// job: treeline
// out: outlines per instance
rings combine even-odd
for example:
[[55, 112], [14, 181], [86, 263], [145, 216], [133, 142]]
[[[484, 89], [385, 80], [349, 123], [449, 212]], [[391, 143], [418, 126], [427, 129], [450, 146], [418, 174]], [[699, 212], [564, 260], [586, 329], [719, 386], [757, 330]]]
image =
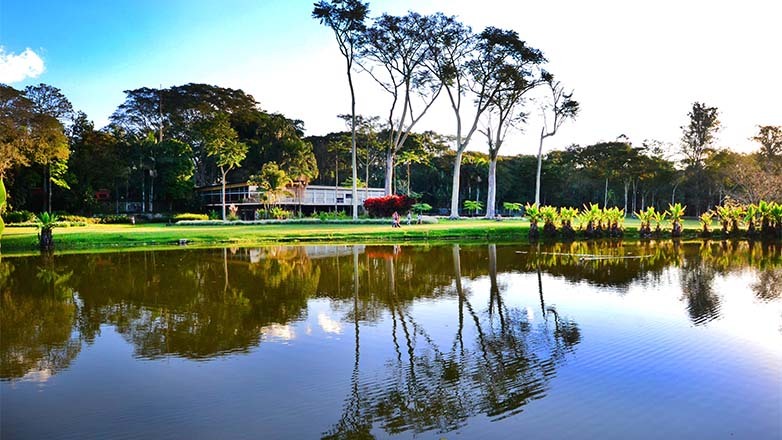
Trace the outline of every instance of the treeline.
[[[11, 209], [37, 211], [56, 210], [87, 214], [125, 211], [131, 201], [139, 211], [199, 210], [193, 187], [218, 183], [221, 177], [217, 157], [209, 154], [209, 133], [219, 126], [248, 148], [244, 157], [229, 174], [229, 181], [245, 181], [262, 172], [265, 164], [275, 163], [301, 183], [350, 186], [350, 131], [304, 137], [303, 122], [260, 110], [255, 99], [241, 91], [193, 83], [161, 90], [142, 88], [126, 92], [127, 99], [111, 117], [111, 125], [97, 130], [84, 113], [74, 111], [59, 89], [41, 84], [21, 91], [0, 85], [3, 129], [2, 169]], [[684, 155], [686, 143], [679, 149], [652, 140], [636, 145], [625, 138], [586, 146], [575, 145], [545, 154], [542, 163], [540, 203], [557, 206], [579, 206], [593, 202], [634, 212], [653, 206], [662, 209], [676, 201], [688, 206], [688, 215], [697, 216], [730, 197], [741, 202], [782, 201], [782, 128], [765, 126], [754, 136], [760, 150], [746, 155], [726, 149], [704, 148], [700, 156]], [[448, 214], [456, 153], [451, 147], [451, 138], [435, 133], [411, 133], [398, 154], [392, 187], [394, 193], [405, 194], [439, 209], [438, 213]], [[357, 118], [358, 186], [382, 186], [385, 178], [384, 143], [388, 130], [377, 118]], [[497, 205], [504, 203], [534, 201], [537, 159], [532, 155], [497, 156]], [[490, 156], [484, 153], [464, 152], [460, 173], [459, 200], [487, 201]]]
[[0, 106], [2, 110], [2, 157], [0, 175], [8, 188], [8, 203], [11, 208], [38, 211], [57, 210], [87, 214], [130, 210], [144, 212], [199, 209], [193, 188], [220, 182], [230, 172], [231, 181], [245, 181], [262, 170], [265, 164], [274, 163], [299, 180], [307, 182], [318, 176], [318, 171], [311, 144], [303, 140], [303, 122], [263, 111], [255, 99], [243, 91], [202, 84], [189, 84], [162, 89], [143, 88], [125, 91], [126, 99], [111, 116], [109, 125], [97, 130], [85, 113], [76, 111], [61, 91], [53, 86], [42, 84], [19, 90], [0, 84]]

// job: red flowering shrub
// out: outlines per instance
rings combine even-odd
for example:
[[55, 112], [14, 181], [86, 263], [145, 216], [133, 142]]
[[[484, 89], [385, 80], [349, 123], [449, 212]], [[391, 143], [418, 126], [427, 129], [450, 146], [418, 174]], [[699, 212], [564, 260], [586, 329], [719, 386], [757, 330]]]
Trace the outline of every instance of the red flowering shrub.
[[401, 215], [409, 211], [414, 203], [414, 200], [405, 195], [391, 195], [388, 196], [365, 199], [363, 205], [371, 217], [389, 217], [396, 211]]

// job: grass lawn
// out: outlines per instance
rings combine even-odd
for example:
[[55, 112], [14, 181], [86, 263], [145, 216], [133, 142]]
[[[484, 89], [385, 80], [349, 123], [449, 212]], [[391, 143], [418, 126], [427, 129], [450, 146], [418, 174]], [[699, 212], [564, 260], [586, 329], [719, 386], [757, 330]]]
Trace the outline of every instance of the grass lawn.
[[[174, 246], [182, 239], [187, 240], [188, 245], [242, 244], [246, 245], [279, 242], [328, 242], [332, 241], [377, 243], [416, 240], [438, 241], [459, 239], [468, 240], [525, 241], [529, 226], [527, 220], [505, 219], [501, 222], [481, 219], [463, 219], [459, 220], [442, 220], [436, 224], [402, 226], [399, 230], [391, 228], [390, 224], [286, 224], [219, 226], [170, 226], [162, 224], [118, 225], [91, 225], [80, 227], [55, 228], [54, 237], [56, 248], [62, 250], [117, 248], [140, 246]], [[6, 227], [0, 242], [5, 253], [35, 250], [37, 242], [37, 229], [30, 227]], [[637, 237], [638, 220], [628, 219], [625, 225], [627, 238]], [[699, 228], [697, 220], [685, 220], [684, 229], [692, 233]]]

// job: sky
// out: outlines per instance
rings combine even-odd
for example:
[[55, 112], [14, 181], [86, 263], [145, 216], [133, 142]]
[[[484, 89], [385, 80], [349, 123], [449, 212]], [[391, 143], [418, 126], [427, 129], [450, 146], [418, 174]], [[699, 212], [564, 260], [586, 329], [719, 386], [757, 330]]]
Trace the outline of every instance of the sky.
[[[716, 145], [744, 152], [758, 149], [750, 139], [761, 125], [782, 125], [782, 25], [782, 2], [771, 0], [720, 1], [698, 0], [659, 0], [654, 2], [559, 0], [544, 1], [508, 0], [386, 0], [370, 2], [371, 15], [438, 12], [454, 15], [478, 32], [488, 25], [517, 31], [528, 44], [542, 50], [549, 61], [546, 66], [582, 105], [578, 119], [566, 123], [556, 136], [546, 140], [546, 150], [613, 140], [624, 134], [637, 146], [649, 138], [678, 145], [693, 102], [699, 101], [719, 108], [722, 125]], [[18, 88], [42, 82], [61, 88], [77, 109], [84, 111], [101, 128], [124, 98], [124, 90], [146, 87], [165, 87], [197, 82], [245, 90], [256, 98], [264, 110], [303, 120], [309, 136], [346, 129], [338, 114], [349, 113], [350, 97], [342, 59], [332, 33], [311, 17], [312, 0], [133, 0], [84, 0], [80, 1], [0, 0], [0, 81]], [[540, 101], [527, 103], [528, 123], [509, 135], [500, 154], [536, 154], [541, 122]], [[359, 114], [385, 116], [390, 100], [366, 74], [356, 75], [357, 107]], [[444, 96], [415, 129], [455, 134], [453, 115]], [[479, 135], [471, 142], [470, 150], [486, 151], [484, 139]]]

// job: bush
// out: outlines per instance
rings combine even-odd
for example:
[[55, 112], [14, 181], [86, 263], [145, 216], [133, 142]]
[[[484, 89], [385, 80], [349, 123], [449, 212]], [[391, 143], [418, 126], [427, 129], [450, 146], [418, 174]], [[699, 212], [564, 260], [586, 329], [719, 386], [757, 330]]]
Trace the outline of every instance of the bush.
[[118, 215], [109, 215], [102, 217], [100, 222], [104, 224], [129, 224], [133, 223], [130, 216], [123, 214]]
[[28, 223], [36, 221], [36, 215], [29, 211], [22, 210], [18, 211], [13, 211], [7, 212], [2, 215], [3, 220], [7, 223]]
[[285, 210], [277, 206], [276, 206], [268, 210], [264, 209], [257, 209], [255, 213], [256, 219], [276, 219], [280, 220], [293, 218], [294, 215], [292, 211]]
[[394, 212], [398, 212], [400, 215], [407, 212], [413, 206], [414, 200], [404, 195], [391, 195], [387, 196], [374, 198], [369, 198], [364, 201], [364, 207], [372, 217], [390, 217]]
[[61, 222], [69, 223], [75, 225], [82, 225], [98, 223], [100, 222], [100, 218], [94, 218], [75, 215], [64, 214], [59, 216]]
[[208, 220], [209, 218], [208, 214], [186, 213], [177, 214], [172, 217], [172, 221], [189, 220]]

